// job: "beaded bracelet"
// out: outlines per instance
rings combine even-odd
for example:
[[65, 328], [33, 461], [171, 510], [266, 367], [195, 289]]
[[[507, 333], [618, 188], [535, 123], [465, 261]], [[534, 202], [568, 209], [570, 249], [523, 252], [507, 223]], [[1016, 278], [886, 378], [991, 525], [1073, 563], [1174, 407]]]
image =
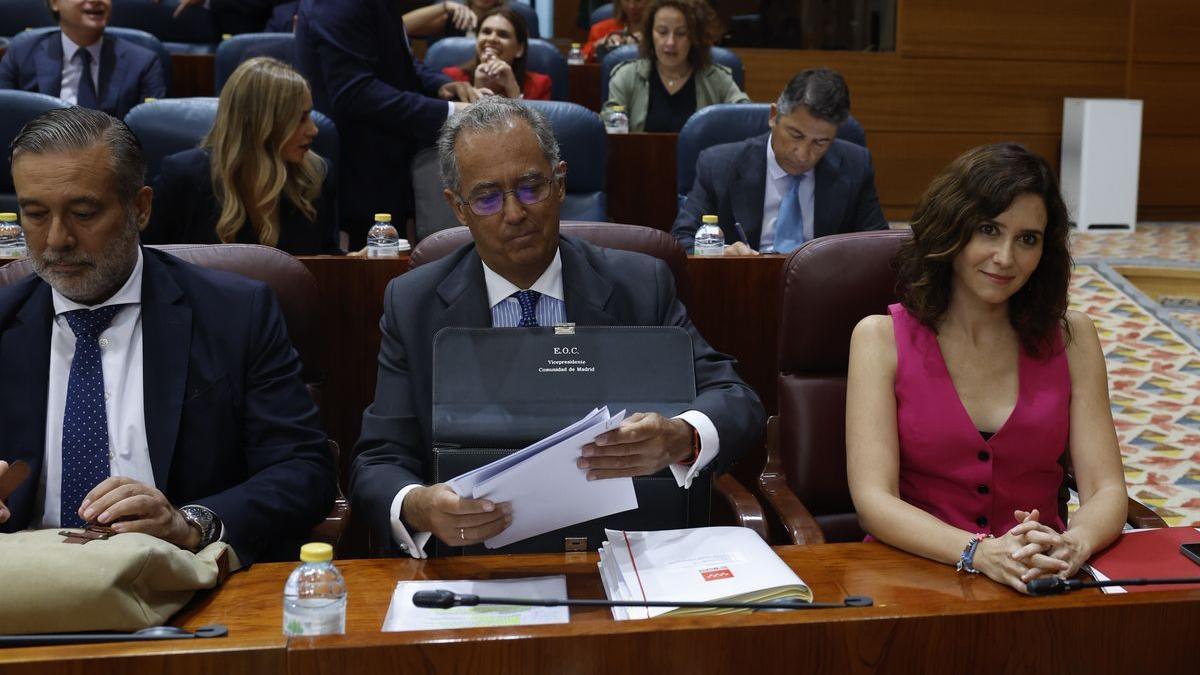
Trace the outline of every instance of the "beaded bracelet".
[[979, 544], [982, 540], [993, 537], [992, 535], [983, 533], [976, 533], [970, 540], [964, 549], [956, 566], [957, 572], [965, 572], [978, 575], [979, 571], [973, 567], [974, 556]]

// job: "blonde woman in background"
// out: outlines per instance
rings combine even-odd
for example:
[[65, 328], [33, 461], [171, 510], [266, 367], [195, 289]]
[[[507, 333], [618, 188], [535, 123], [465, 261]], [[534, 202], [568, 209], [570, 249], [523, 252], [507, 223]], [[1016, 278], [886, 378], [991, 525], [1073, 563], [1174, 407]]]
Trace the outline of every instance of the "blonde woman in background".
[[252, 243], [273, 246], [296, 255], [338, 252], [332, 181], [326, 181], [327, 163], [310, 150], [318, 131], [312, 119], [312, 101], [309, 86], [302, 76], [287, 64], [264, 56], [245, 61], [234, 71], [221, 92], [216, 120], [199, 147], [166, 157], [154, 186], [154, 201], [151, 222], [142, 237], [144, 243]]

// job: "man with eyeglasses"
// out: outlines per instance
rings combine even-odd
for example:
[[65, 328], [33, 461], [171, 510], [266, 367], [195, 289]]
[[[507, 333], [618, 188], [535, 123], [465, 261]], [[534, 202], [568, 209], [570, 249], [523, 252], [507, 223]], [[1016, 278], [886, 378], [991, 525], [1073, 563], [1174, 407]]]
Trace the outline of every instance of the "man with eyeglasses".
[[734, 373], [734, 360], [713, 350], [696, 331], [675, 293], [672, 274], [662, 261], [641, 254], [602, 248], [559, 234], [559, 212], [565, 193], [565, 169], [550, 124], [536, 111], [508, 98], [490, 97], [449, 118], [438, 139], [440, 170], [446, 198], [457, 218], [470, 229], [475, 242], [391, 281], [386, 294], [376, 398], [365, 412], [350, 484], [356, 512], [365, 513], [376, 535], [414, 557], [425, 557], [424, 546], [432, 534], [450, 546], [474, 545], [503, 531], [511, 522], [509, 504], [460, 498], [444, 484], [423, 485], [431, 444], [433, 337], [443, 327], [510, 327], [547, 326], [566, 321], [583, 325], [680, 326], [691, 335], [698, 395], [691, 409], [670, 420], [656, 413], [631, 415], [620, 427], [585, 447], [577, 465], [592, 479], [648, 475], [669, 467], [683, 490], [702, 469], [724, 470], [741, 451], [760, 440], [765, 415], [757, 395]]

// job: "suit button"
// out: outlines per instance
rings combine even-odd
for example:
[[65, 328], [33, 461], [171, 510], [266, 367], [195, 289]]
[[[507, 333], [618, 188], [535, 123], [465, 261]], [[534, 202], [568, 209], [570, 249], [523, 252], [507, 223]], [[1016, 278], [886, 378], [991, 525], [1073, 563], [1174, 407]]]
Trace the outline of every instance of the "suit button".
[[988, 522], [986, 516], [981, 516], [976, 519], [976, 524], [980, 527], [986, 527]]
[[983, 462], [989, 461], [990, 454], [987, 450], [978, 452], [978, 459]]
[[988, 486], [984, 484], [979, 484], [977, 488], [978, 493], [982, 495], [986, 495], [990, 492]]

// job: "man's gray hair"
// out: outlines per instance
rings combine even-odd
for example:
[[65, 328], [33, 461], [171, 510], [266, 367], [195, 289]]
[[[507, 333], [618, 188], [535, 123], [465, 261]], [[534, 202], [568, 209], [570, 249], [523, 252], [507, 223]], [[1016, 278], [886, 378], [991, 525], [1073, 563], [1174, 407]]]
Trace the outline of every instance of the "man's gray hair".
[[850, 98], [848, 88], [843, 77], [837, 72], [827, 68], [805, 70], [794, 76], [781, 94], [777, 102], [777, 114], [786, 116], [790, 114], [798, 107], [803, 106], [809, 114], [818, 119], [837, 125], [845, 121], [850, 113]]
[[444, 187], [458, 194], [460, 187], [460, 169], [456, 152], [457, 143], [463, 132], [481, 133], [498, 131], [504, 123], [516, 119], [523, 120], [534, 133], [541, 152], [551, 167], [551, 171], [556, 171], [559, 163], [559, 147], [551, 126], [545, 116], [532, 107], [513, 100], [498, 96], [489, 96], [471, 105], [450, 117], [442, 127], [437, 142], [440, 178]]
[[125, 123], [103, 112], [76, 106], [48, 111], [39, 115], [23, 127], [10, 146], [10, 164], [23, 154], [47, 154], [90, 149], [97, 144], [104, 144], [108, 149], [117, 192], [122, 204], [129, 208], [145, 183], [145, 162], [141, 143]]

